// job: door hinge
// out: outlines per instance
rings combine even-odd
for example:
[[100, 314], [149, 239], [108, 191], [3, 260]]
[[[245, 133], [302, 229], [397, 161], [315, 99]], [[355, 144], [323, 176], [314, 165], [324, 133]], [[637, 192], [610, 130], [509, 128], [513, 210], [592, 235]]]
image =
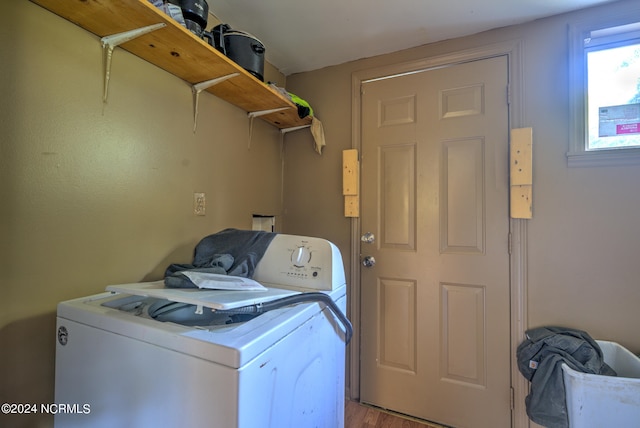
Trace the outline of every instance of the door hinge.
[[509, 83], [506, 88], [507, 104], [508, 105], [512, 104], [511, 103], [511, 86]]
[[511, 255], [512, 253], [512, 234], [510, 231], [508, 234], [508, 254]]
[[510, 409], [513, 410], [514, 410], [515, 406], [515, 392], [513, 387], [511, 387], [510, 390]]

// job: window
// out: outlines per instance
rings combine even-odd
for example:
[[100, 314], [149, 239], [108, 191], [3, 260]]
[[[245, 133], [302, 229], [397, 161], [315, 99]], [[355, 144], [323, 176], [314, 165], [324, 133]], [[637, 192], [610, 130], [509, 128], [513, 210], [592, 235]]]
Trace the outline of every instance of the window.
[[572, 135], [568, 157], [569, 166], [619, 165], [640, 163], [640, 16], [631, 16], [622, 19], [611, 21], [606, 25], [585, 24], [573, 26], [571, 30], [571, 77]]

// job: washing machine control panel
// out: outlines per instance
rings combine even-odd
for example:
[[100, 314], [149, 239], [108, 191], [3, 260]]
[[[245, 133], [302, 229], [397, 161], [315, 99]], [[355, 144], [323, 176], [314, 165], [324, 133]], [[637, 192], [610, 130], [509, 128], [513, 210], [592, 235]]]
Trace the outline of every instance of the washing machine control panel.
[[253, 279], [268, 286], [293, 288], [307, 291], [320, 290], [332, 290], [345, 284], [343, 263], [340, 253], [336, 246], [327, 240], [317, 238], [278, 234], [272, 241], [256, 268]]

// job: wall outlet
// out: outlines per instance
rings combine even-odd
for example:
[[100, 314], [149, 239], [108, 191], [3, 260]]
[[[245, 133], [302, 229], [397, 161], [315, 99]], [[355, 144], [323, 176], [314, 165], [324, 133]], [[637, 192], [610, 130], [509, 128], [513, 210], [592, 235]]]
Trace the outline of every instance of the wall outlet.
[[205, 193], [200, 193], [196, 192], [195, 194], [194, 192], [194, 214], [198, 216], [204, 216], [206, 212], [206, 204]]

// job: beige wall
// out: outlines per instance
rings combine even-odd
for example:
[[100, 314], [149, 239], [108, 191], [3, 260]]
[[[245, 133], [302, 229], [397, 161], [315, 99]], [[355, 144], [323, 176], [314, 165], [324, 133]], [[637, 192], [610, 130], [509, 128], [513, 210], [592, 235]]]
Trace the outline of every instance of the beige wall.
[[285, 184], [287, 190], [285, 200], [286, 226], [300, 233], [310, 230], [339, 242], [344, 255], [349, 255], [350, 224], [342, 215], [340, 151], [351, 147], [351, 76], [354, 71], [420, 59], [511, 40], [521, 40], [523, 45], [524, 81], [523, 123], [512, 123], [513, 127], [532, 126], [534, 135], [534, 218], [528, 222], [528, 322], [530, 327], [555, 324], [584, 329], [596, 337], [617, 341], [636, 352], [640, 352], [640, 336], [636, 333], [640, 320], [640, 266], [637, 249], [640, 244], [640, 190], [640, 165], [619, 167], [568, 168], [565, 155], [569, 147], [568, 48], [567, 27], [570, 22], [613, 12], [622, 13], [638, 8], [636, 1], [625, 1], [598, 8], [491, 31], [481, 34], [353, 62], [312, 72], [287, 76], [288, 89], [308, 99], [324, 125], [327, 138], [326, 156], [320, 158], [307, 151], [308, 137], [302, 134], [291, 135], [287, 141]]
[[[56, 302], [99, 292], [108, 284], [160, 279], [167, 264], [190, 262], [194, 246], [200, 238], [226, 227], [251, 228], [251, 213], [281, 215], [281, 178], [280, 135], [276, 129], [259, 120], [255, 121], [252, 144], [248, 151], [248, 121], [245, 113], [205, 92], [200, 98], [198, 129], [194, 135], [191, 88], [183, 81], [119, 49], [115, 51], [108, 104], [102, 106], [102, 55], [98, 38], [26, 0], [4, 2], [0, 22], [0, 292], [0, 402], [29, 403], [53, 403]], [[193, 192], [206, 192], [207, 214], [203, 217], [193, 216]], [[45, 427], [52, 420], [41, 416], [12, 418], [10, 426], [37, 426], [40, 419]], [[9, 426], [5, 416], [0, 415], [0, 426]], [[282, 75], [267, 78], [282, 81]]]

